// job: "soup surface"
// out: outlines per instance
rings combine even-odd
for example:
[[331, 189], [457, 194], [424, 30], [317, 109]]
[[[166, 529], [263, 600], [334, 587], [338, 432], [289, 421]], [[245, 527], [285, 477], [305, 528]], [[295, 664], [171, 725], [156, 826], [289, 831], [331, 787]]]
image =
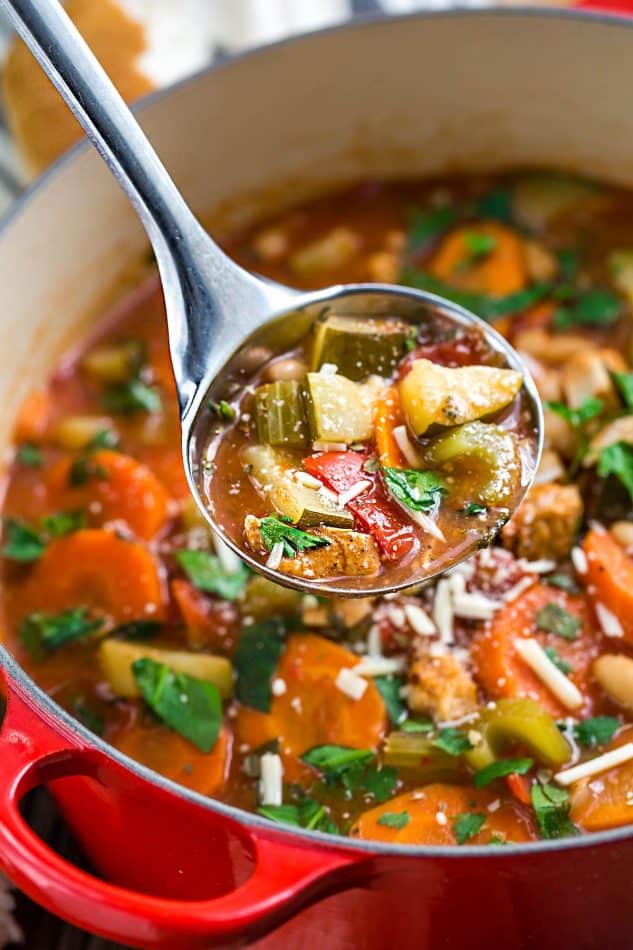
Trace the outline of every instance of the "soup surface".
[[[123, 752], [183, 785], [291, 826], [410, 844], [503, 844], [578, 834], [633, 823], [633, 373], [630, 362], [633, 285], [633, 194], [556, 174], [520, 174], [398, 183], [368, 182], [291, 210], [250, 231], [224, 236], [224, 247], [242, 264], [288, 284], [311, 288], [348, 280], [399, 282], [439, 292], [491, 321], [526, 357], [546, 406], [546, 449], [534, 486], [493, 547], [482, 550], [425, 589], [378, 600], [324, 600], [280, 587], [252, 573], [210, 535], [189, 495], [180, 459], [178, 418], [157, 278], [152, 276], [28, 399], [15, 425], [15, 452], [5, 490], [1, 603], [12, 650], [33, 677], [67, 709]], [[212, 407], [226, 422], [227, 477], [219, 492], [225, 517], [243, 525], [240, 492], [251, 491], [254, 517], [268, 517], [256, 485], [244, 478], [237, 450], [257, 448], [245, 405]], [[488, 361], [478, 342], [419, 336], [402, 360], [430, 359], [445, 370]], [[478, 493], [483, 475], [503, 457], [498, 444], [463, 480], [463, 496], [450, 517], [485, 524], [499, 503]], [[397, 415], [372, 413], [376, 463], [400, 473], [411, 468], [393, 431]], [[292, 365], [305, 356], [294, 352], [274, 362], [263, 385], [295, 379]], [[313, 451], [315, 480], [344, 454]], [[512, 420], [513, 439], [521, 436], [521, 421]], [[363, 466], [370, 453], [350, 451]]]

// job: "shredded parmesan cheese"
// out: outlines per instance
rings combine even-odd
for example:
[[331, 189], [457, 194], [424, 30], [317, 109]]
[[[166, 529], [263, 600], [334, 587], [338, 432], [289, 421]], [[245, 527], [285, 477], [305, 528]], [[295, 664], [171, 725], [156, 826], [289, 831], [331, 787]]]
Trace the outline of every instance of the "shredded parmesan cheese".
[[575, 685], [566, 675], [562, 673], [547, 655], [537, 640], [530, 638], [521, 638], [514, 641], [515, 649], [521, 658], [556, 697], [564, 705], [569, 709], [576, 709], [582, 705], [583, 699], [581, 694]]
[[435, 625], [424, 609], [419, 605], [411, 603], [404, 604], [404, 614], [409, 625], [415, 633], [421, 636], [432, 636], [437, 633], [437, 629]]
[[277, 677], [272, 680], [271, 687], [272, 694], [275, 696], [280, 696], [285, 694], [287, 690], [287, 685], [284, 679], [279, 677]]
[[554, 777], [559, 784], [569, 785], [577, 781], [600, 773], [625, 762], [633, 759], [633, 742], [629, 742], [584, 763], [558, 773]]
[[354, 670], [344, 667], [339, 672], [336, 678], [335, 683], [336, 687], [349, 698], [355, 700], [359, 700], [363, 695], [368, 685], [367, 680], [355, 673]]
[[367, 652], [370, 657], [380, 657], [382, 654], [382, 641], [379, 627], [376, 625], [372, 625], [367, 636]]
[[283, 542], [276, 542], [274, 545], [266, 561], [266, 566], [273, 571], [278, 569], [282, 560], [284, 551], [284, 546]]
[[222, 568], [226, 573], [235, 573], [239, 571], [241, 567], [241, 560], [238, 556], [215, 531], [212, 531], [213, 544], [218, 558]]
[[260, 763], [260, 776], [259, 789], [260, 803], [263, 805], [271, 805], [278, 806], [282, 804], [283, 795], [282, 778], [283, 771], [281, 758], [278, 754], [272, 753], [265, 753], [261, 756]]
[[417, 451], [409, 436], [405, 425], [401, 425], [394, 428], [392, 434], [402, 454], [408, 463], [414, 468], [418, 468], [420, 464], [419, 456]]
[[359, 480], [347, 490], [338, 494], [337, 501], [339, 506], [343, 507], [370, 488], [372, 483], [368, 480]]
[[615, 638], [620, 638], [624, 636], [624, 631], [618, 618], [606, 607], [600, 603], [596, 603], [594, 607], [596, 615], [602, 631], [605, 636]]
[[433, 608], [433, 619], [439, 632], [440, 638], [443, 644], [449, 644], [453, 642], [453, 610], [449, 579], [445, 578], [441, 578], [437, 584]]
[[524, 577], [515, 584], [502, 595], [504, 601], [509, 603], [513, 601], [536, 582], [536, 577], [533, 575]]
[[351, 669], [356, 676], [369, 677], [388, 675], [400, 672], [404, 669], [405, 664], [403, 657], [386, 658], [388, 657], [366, 657]]
[[319, 371], [322, 375], [334, 375], [338, 373], [338, 365], [331, 363], [323, 363]]
[[326, 453], [329, 452], [343, 452], [347, 451], [347, 444], [345, 443], [331, 442], [321, 441], [317, 441], [312, 444], [313, 451]]
[[587, 573], [588, 567], [586, 555], [582, 548], [576, 546], [572, 548], [570, 555], [572, 563], [576, 571], [579, 575], [583, 575]]
[[492, 618], [501, 605], [497, 602], [478, 592], [472, 593], [463, 593], [453, 598], [453, 610], [455, 614], [460, 617], [469, 619], [488, 620]]

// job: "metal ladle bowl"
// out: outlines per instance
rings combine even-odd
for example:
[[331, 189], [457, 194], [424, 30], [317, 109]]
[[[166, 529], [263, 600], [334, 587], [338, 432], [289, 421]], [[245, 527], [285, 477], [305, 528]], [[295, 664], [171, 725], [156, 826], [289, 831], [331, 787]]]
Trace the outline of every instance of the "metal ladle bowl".
[[510, 345], [483, 321], [451, 302], [428, 293], [392, 285], [342, 285], [307, 294], [258, 279], [229, 259], [198, 223], [130, 111], [57, 0], [0, 0], [16, 29], [77, 118], [136, 209], [151, 241], [161, 278], [166, 308], [170, 350], [180, 409], [183, 457], [190, 488], [210, 525], [245, 562], [274, 581], [317, 594], [364, 596], [386, 593], [420, 584], [452, 566], [478, 546], [476, 537], [468, 548], [434, 562], [433, 571], [414, 571], [411, 561], [378, 577], [307, 580], [271, 570], [242, 549], [218, 524], [208, 504], [208, 468], [204, 463], [210, 435], [207, 401], [225, 398], [237, 382], [244, 382], [246, 366], [252, 375], [280, 338], [298, 343], [327, 304], [337, 312], [374, 316], [387, 313], [415, 324], [438, 315], [460, 327], [479, 326], [489, 346], [500, 355], [503, 364], [521, 372], [524, 378], [523, 396], [534, 426], [534, 453], [522, 485], [523, 493], [529, 488], [541, 450], [543, 423], [539, 398], [528, 371]]

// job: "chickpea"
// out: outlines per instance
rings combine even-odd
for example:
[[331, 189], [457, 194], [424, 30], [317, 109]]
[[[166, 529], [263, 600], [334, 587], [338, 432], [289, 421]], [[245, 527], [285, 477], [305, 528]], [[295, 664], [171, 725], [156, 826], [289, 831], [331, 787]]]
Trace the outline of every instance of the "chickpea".
[[278, 360], [270, 365], [266, 370], [264, 374], [266, 381], [273, 382], [285, 380], [302, 380], [308, 371], [306, 364], [297, 358], [290, 357]]
[[624, 655], [605, 654], [597, 659], [593, 665], [593, 673], [600, 686], [616, 703], [628, 711], [633, 713], [633, 659]]
[[633, 522], [621, 520], [613, 523], [609, 529], [612, 536], [616, 542], [625, 548], [633, 548]]

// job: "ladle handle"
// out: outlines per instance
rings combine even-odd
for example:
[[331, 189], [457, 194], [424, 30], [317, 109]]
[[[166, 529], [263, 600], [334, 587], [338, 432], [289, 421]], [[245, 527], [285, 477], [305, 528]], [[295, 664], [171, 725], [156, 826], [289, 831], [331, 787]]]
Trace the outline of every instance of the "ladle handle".
[[[208, 369], [207, 355], [223, 335], [230, 336], [235, 314], [264, 310], [269, 295], [265, 286], [231, 261], [207, 235], [189, 208], [127, 106], [64, 10], [57, 0], [0, 0], [0, 5], [7, 11], [20, 35], [78, 120], [138, 212], [152, 244], [161, 274], [167, 307], [171, 351], [183, 417]], [[239, 330], [233, 328], [232, 335], [239, 336]]]

